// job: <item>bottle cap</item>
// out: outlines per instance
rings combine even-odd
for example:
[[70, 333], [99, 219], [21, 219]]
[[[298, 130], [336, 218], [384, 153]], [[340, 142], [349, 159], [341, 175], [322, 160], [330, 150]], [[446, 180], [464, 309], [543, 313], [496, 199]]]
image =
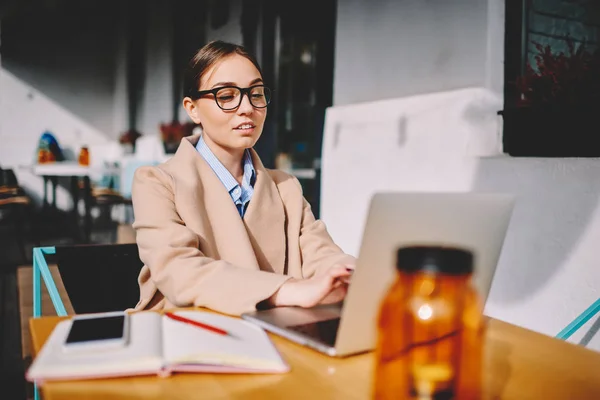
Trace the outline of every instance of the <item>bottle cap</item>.
[[411, 246], [397, 249], [397, 259], [396, 266], [398, 270], [407, 273], [423, 272], [428, 273], [434, 273], [456, 275], [471, 274], [473, 271], [473, 253], [468, 250], [460, 248], [439, 246]]

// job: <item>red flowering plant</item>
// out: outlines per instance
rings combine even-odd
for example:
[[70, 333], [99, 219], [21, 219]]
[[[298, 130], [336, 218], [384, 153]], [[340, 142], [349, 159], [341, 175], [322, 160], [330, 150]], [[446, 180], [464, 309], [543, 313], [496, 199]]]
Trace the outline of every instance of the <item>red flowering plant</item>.
[[553, 53], [549, 45], [543, 46], [539, 43], [533, 42], [537, 51], [535, 56], [536, 70], [528, 62], [525, 74], [517, 79], [516, 84], [520, 97], [516, 105], [522, 107], [587, 107], [600, 105], [600, 51], [589, 52], [583, 43], [576, 49], [572, 39], [568, 38], [567, 43], [569, 53]]
[[121, 134], [119, 138], [119, 143], [124, 145], [126, 144], [135, 145], [136, 140], [140, 137], [141, 137], [141, 133], [133, 129], [131, 129]]
[[133, 153], [135, 150], [135, 145], [138, 138], [142, 136], [142, 134], [134, 129], [130, 129], [122, 133], [119, 137], [119, 142], [125, 150], [126, 153]]
[[161, 137], [167, 153], [172, 153], [178, 146], [182, 138], [188, 136], [192, 135], [193, 130], [196, 126], [196, 124], [192, 122], [181, 123], [177, 121], [173, 121], [170, 123], [164, 124], [160, 124]]

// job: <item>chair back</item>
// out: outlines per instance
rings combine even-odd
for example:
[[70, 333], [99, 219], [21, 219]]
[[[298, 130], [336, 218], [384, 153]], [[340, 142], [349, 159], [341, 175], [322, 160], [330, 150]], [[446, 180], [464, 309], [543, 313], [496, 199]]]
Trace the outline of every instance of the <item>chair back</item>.
[[76, 314], [116, 311], [122, 311], [135, 306], [139, 299], [139, 287], [137, 282], [138, 276], [143, 265], [139, 257], [137, 243], [130, 244], [90, 245], [56, 246], [56, 260], [58, 269], [70, 301]]
[[18, 186], [18, 180], [16, 175], [13, 169], [4, 169], [0, 168], [0, 187], [4, 186], [13, 188]]

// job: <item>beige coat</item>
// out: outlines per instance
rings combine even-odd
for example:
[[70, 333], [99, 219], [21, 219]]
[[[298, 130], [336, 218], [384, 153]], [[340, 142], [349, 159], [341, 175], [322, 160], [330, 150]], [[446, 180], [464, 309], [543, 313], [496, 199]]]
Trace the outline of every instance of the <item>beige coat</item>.
[[202, 306], [233, 315], [256, 309], [257, 303], [269, 299], [289, 277], [306, 278], [337, 263], [355, 263], [355, 258], [345, 254], [335, 245], [322, 222], [315, 219], [309, 204], [303, 197], [301, 186], [296, 178], [282, 171], [265, 169], [256, 153], [251, 151], [257, 175], [253, 196], [242, 220], [228, 192], [211, 168], [195, 149], [199, 136], [183, 139], [175, 155], [167, 162], [156, 167], [141, 167], [136, 171], [132, 192], [135, 220], [134, 225], [141, 259], [145, 264], [139, 276], [140, 300], [135, 309], [157, 309], [188, 306]]

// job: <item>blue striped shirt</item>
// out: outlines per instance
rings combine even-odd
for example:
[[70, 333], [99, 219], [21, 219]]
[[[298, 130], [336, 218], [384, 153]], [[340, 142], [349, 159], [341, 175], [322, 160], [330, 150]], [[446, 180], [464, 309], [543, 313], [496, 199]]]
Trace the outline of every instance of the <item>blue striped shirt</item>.
[[243, 218], [246, 210], [253, 194], [256, 177], [256, 173], [252, 161], [250, 151], [246, 149], [243, 160], [243, 175], [241, 187], [232, 175], [217, 158], [206, 144], [201, 135], [195, 148], [210, 166], [228, 191], [241, 217]]

